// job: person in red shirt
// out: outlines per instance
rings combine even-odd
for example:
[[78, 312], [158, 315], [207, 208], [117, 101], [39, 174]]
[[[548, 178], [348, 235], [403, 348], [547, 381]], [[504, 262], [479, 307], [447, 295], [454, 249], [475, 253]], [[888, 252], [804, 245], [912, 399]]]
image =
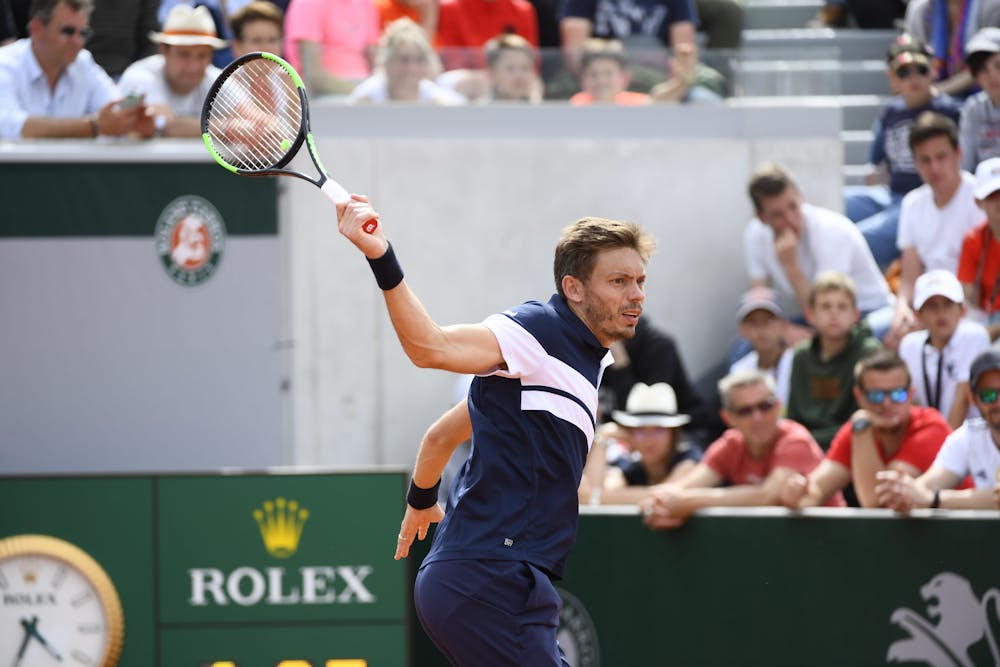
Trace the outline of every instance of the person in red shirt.
[[916, 477], [929, 468], [942, 444], [951, 431], [943, 416], [936, 409], [913, 406], [910, 373], [905, 361], [891, 350], [881, 350], [859, 361], [855, 369], [855, 385], [853, 389], [859, 408], [835, 435], [823, 462], [808, 475], [795, 475], [788, 479], [782, 492], [782, 503], [790, 509], [818, 505], [853, 482], [858, 503], [864, 507], [878, 507], [875, 493], [876, 473], [885, 470], [896, 470]]
[[[808, 475], [823, 459], [823, 452], [805, 427], [793, 421], [781, 418], [781, 404], [775, 393], [775, 384], [771, 375], [756, 368], [729, 374], [718, 383], [723, 406], [720, 414], [730, 429], [709, 446], [702, 461], [678, 482], [658, 485], [643, 506], [646, 525], [657, 529], [677, 527], [697, 509], [714, 506], [762, 506], [779, 505], [786, 480], [796, 475]], [[838, 491], [826, 500], [829, 506], [844, 506], [844, 500]], [[718, 488], [724, 482], [730, 486]]]
[[484, 68], [482, 48], [488, 41], [503, 33], [517, 33], [535, 47], [539, 45], [538, 20], [535, 8], [528, 0], [440, 0], [436, 45], [439, 49], [446, 69], [467, 68]]
[[969, 230], [964, 237], [957, 272], [957, 276], [964, 289], [966, 302], [969, 306], [969, 316], [987, 327], [991, 340], [1000, 339], [1000, 158], [991, 158], [983, 161], [977, 166], [975, 192], [976, 202], [987, 218], [983, 223]]

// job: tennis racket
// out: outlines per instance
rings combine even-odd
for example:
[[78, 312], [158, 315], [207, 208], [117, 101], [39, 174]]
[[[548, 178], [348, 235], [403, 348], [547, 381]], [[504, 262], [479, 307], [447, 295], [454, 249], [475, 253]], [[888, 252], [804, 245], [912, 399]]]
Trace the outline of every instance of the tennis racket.
[[[227, 66], [220, 74], [209, 91], [202, 109], [201, 126], [204, 143], [215, 160], [227, 170], [242, 176], [293, 176], [307, 181], [318, 187], [335, 205], [350, 202], [350, 194], [328, 174], [318, 154], [311, 131], [307, 96], [302, 80], [291, 65], [276, 55], [262, 51], [242, 56]], [[318, 173], [317, 178], [286, 168], [304, 144], [308, 145], [308, 152]], [[377, 219], [366, 222], [363, 229], [371, 234], [378, 226]]]

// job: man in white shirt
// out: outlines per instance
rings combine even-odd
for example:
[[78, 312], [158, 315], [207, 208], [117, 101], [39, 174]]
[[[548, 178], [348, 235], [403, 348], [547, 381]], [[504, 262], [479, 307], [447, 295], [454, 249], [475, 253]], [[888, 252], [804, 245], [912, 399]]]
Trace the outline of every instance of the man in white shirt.
[[963, 318], [966, 312], [963, 289], [955, 274], [943, 269], [936, 269], [923, 274], [915, 281], [914, 296], [914, 307], [924, 329], [907, 334], [900, 343], [899, 354], [906, 362], [913, 380], [916, 403], [937, 409], [947, 420], [950, 427], [955, 430], [968, 418], [979, 415], [970, 405], [968, 387], [969, 371], [973, 359], [990, 345], [989, 335], [982, 325]]
[[160, 45], [160, 53], [137, 61], [126, 69], [119, 83], [119, 88], [127, 93], [138, 93], [144, 96], [145, 102], [154, 111], [156, 135], [170, 137], [201, 137], [200, 118], [202, 105], [212, 84], [221, 71], [211, 64], [214, 50], [225, 47], [227, 42], [217, 37], [214, 22], [207, 8], [178, 4], [170, 10], [162, 32], [150, 32], [150, 39]]
[[[877, 474], [879, 481], [876, 491], [880, 505], [905, 513], [914, 508], [977, 509], [998, 509], [995, 491], [997, 484], [997, 474], [1000, 470], [1000, 350], [989, 348], [976, 357], [971, 366], [970, 377], [971, 399], [984, 417], [968, 420], [945, 440], [932, 466], [917, 479], [896, 471], [885, 471]], [[967, 476], [971, 476], [975, 489], [956, 489]]]
[[0, 48], [0, 139], [15, 140], [23, 138], [89, 138], [101, 135], [122, 135], [133, 131], [152, 132], [152, 122], [141, 103], [124, 110], [119, 104], [119, 91], [111, 79], [83, 47], [91, 32], [89, 24], [93, 0], [38, 0], [32, 4], [32, 14], [28, 25], [29, 37]]
[[956, 273], [963, 239], [967, 231], [981, 222], [983, 214], [974, 200], [975, 178], [962, 169], [957, 126], [951, 119], [933, 112], [925, 112], [916, 119], [911, 127], [909, 141], [916, 167], [925, 184], [907, 194], [902, 201], [897, 241], [901, 254], [901, 275], [897, 293], [896, 310], [886, 344], [894, 347], [907, 332], [916, 328], [916, 318], [911, 304], [915, 282], [918, 276], [929, 270], [942, 269]]
[[[892, 314], [893, 301], [887, 284], [874, 259], [864, 238], [854, 223], [839, 213], [804, 203], [802, 194], [792, 178], [780, 165], [768, 163], [759, 167], [752, 176], [748, 187], [757, 215], [748, 225], [744, 234], [744, 249], [751, 287], [772, 286], [795, 299], [802, 314], [808, 309], [810, 287], [816, 276], [825, 271], [834, 270], [851, 277], [857, 291], [857, 304], [874, 335], [881, 337], [888, 328]], [[785, 338], [792, 345], [810, 334], [800, 327]]]

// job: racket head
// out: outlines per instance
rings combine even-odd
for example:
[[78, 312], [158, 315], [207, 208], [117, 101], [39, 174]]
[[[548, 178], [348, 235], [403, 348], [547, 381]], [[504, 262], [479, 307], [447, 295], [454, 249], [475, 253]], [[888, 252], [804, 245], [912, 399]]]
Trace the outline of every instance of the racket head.
[[202, 109], [201, 126], [203, 140], [212, 157], [222, 166], [232, 172], [249, 176], [288, 173], [279, 171], [290, 162], [309, 135], [308, 108], [303, 82], [292, 66], [277, 55], [264, 52], [254, 52], [240, 57], [228, 65], [219, 75], [208, 92]]

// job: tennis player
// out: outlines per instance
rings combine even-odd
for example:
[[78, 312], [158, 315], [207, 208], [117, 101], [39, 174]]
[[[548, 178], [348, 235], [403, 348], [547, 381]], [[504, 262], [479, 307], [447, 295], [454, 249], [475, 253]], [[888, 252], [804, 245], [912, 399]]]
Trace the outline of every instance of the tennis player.
[[[438, 326], [409, 287], [380, 223], [372, 235], [364, 232], [361, 225], [378, 217], [366, 198], [354, 194], [350, 203], [338, 206], [340, 232], [368, 257], [402, 347], [414, 365], [476, 375], [466, 403], [459, 403], [443, 416], [424, 439], [407, 496], [407, 506], [398, 539], [397, 559], [406, 556], [415, 537], [424, 537], [430, 524], [440, 521], [434, 542], [418, 573], [414, 591], [415, 607], [425, 631], [452, 663], [461, 667], [569, 666], [556, 640], [560, 599], [550, 580], [560, 578], [576, 535], [578, 512], [577, 490], [594, 432], [599, 382], [604, 368], [611, 363], [610, 343], [633, 336], [644, 302], [645, 267], [656, 243], [639, 225], [585, 217], [566, 228], [555, 249], [554, 274], [557, 293], [546, 303], [530, 301], [474, 324]], [[453, 488], [454, 505], [445, 516], [437, 502], [441, 473], [454, 446], [471, 433], [472, 452]]]

